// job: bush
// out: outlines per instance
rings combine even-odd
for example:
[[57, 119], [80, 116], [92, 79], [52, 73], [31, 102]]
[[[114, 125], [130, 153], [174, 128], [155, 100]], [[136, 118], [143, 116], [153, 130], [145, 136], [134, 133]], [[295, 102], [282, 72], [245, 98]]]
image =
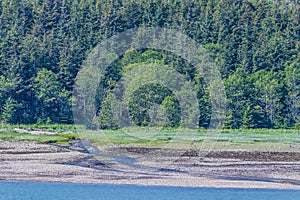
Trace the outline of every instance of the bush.
[[294, 129], [298, 130], [299, 132], [300, 130], [300, 122], [298, 122], [294, 125]]
[[1, 121], [5, 123], [15, 123], [15, 117], [14, 117], [16, 113], [17, 109], [17, 105], [18, 106], [16, 101], [11, 98], [8, 98], [4, 106], [3, 106], [1, 118]]

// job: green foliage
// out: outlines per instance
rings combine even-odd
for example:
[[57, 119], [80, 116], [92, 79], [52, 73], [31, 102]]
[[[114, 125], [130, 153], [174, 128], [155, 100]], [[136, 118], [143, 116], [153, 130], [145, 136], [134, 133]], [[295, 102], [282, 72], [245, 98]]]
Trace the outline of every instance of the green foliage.
[[27, 133], [20, 133], [13, 131], [0, 131], [0, 139], [3, 140], [7, 140], [12, 141], [10, 140], [25, 141], [32, 141], [40, 143], [50, 143], [65, 144], [71, 141], [72, 140], [77, 140], [80, 138], [75, 134], [67, 134], [47, 135], [43, 134], [39, 135], [34, 135]]
[[8, 98], [4, 106], [3, 107], [2, 111], [1, 120], [2, 121], [5, 123], [16, 123], [15, 118], [17, 107], [18, 106], [16, 101], [10, 98]]
[[[1, 120], [6, 123], [23, 123], [28, 124], [37, 123], [73, 123], [71, 100], [75, 79], [82, 63], [91, 50], [103, 39], [129, 29], [141, 26], [150, 27], [157, 26], [179, 30], [193, 38], [205, 48], [220, 69], [226, 88], [228, 100], [227, 115], [225, 127], [230, 128], [248, 127], [253, 128], [292, 128], [299, 120], [299, 71], [300, 45], [299, 6], [297, 1], [215, 0], [180, 1], [143, 0], [131, 1], [109, 1], [95, 0], [91, 1], [49, 0], [1, 0], [0, 5], [0, 110]], [[157, 63], [167, 65], [190, 78], [195, 85], [200, 110], [199, 123], [200, 127], [208, 127], [211, 113], [211, 98], [208, 90], [201, 77], [195, 74], [195, 68], [179, 57], [170, 53], [157, 50], [145, 49], [139, 51], [129, 50], [108, 68], [104, 78], [97, 82], [88, 83], [87, 80], [93, 79], [98, 80], [91, 71], [88, 77], [82, 77], [86, 87], [97, 90], [97, 98], [86, 96], [86, 100], [94, 106], [90, 108], [82, 106], [77, 109], [85, 109], [86, 124], [90, 126], [96, 121], [101, 127], [111, 128], [116, 127], [110, 118], [108, 93], [115, 87], [117, 81], [127, 72], [141, 64]], [[150, 93], [157, 96], [147, 103], [150, 98], [143, 94], [151, 91], [145, 87], [145, 91], [137, 90], [137, 97], [132, 97], [132, 115], [137, 124], [151, 125], [150, 113], [158, 112], [157, 117], [169, 116], [161, 120], [172, 126], [178, 126], [177, 105], [174, 96], [154, 93]], [[146, 103], [146, 108], [142, 108], [134, 98], [141, 97], [141, 101]], [[162, 94], [158, 88], [151, 88]], [[83, 99], [77, 99], [79, 105]], [[100, 113], [100, 119], [94, 117]], [[82, 92], [88, 88], [81, 88]]]
[[285, 83], [287, 87], [288, 95], [286, 99], [286, 101], [287, 109], [288, 113], [286, 117], [288, 121], [288, 126], [291, 127], [295, 122], [299, 123], [300, 119], [300, 63], [295, 62], [285, 68]]
[[46, 69], [41, 69], [37, 74], [34, 80], [34, 88], [37, 101], [36, 100], [37, 106], [37, 124], [62, 122], [65, 120], [69, 123], [68, 116], [64, 116], [70, 114], [68, 106], [70, 102], [69, 97], [71, 93], [62, 88], [62, 86], [58, 79], [57, 75], [51, 71]]
[[32, 130], [36, 130], [52, 132], [56, 132], [60, 133], [65, 132], [70, 132], [75, 133], [76, 131], [76, 129], [74, 125], [58, 124], [33, 124], [29, 125], [21, 124], [16, 124], [12, 125], [8, 124], [0, 124], [0, 129], [5, 129], [10, 130], [15, 128], [22, 129], [30, 131]]
[[[156, 84], [152, 84], [142, 86], [132, 94], [131, 98], [129, 102], [130, 114], [135, 124], [139, 126], [158, 126], [158, 125], [175, 127], [179, 126], [180, 120], [180, 111], [179, 102], [169, 89]], [[162, 122], [165, 114], [166, 116], [166, 121]]]
[[46, 104], [50, 104], [54, 102], [58, 93], [60, 89], [60, 84], [57, 80], [57, 79], [56, 75], [52, 72], [46, 69], [41, 69], [37, 74], [37, 76], [34, 81], [36, 83], [34, 84], [37, 97], [40, 100], [44, 103]]
[[[269, 150], [277, 150], [280, 145], [286, 146], [288, 150], [292, 144], [300, 144], [299, 132], [297, 130], [275, 129], [224, 129], [221, 134], [215, 135], [216, 134], [211, 134], [205, 130], [175, 128], [163, 128], [149, 138], [149, 140], [133, 136], [146, 134], [157, 130], [152, 127], [146, 127], [132, 128], [114, 130], [106, 130], [86, 131], [84, 138], [97, 143], [97, 145], [110, 146], [111, 144], [120, 145], [133, 145], [137, 146], [142, 145], [143, 147], [147, 146], [154, 147], [163, 147], [171, 141], [172, 143], [177, 145], [177, 147], [190, 147], [191, 141], [193, 141], [194, 146], [199, 145], [203, 148], [207, 145], [207, 149], [211, 148], [215, 149], [219, 147], [222, 151], [229, 145], [233, 145], [231, 147], [240, 149], [241, 145], [252, 145], [251, 149], [257, 149], [261, 145]], [[132, 134], [127, 134], [129, 132]]]
[[300, 122], [297, 122], [294, 126], [295, 129], [299, 131], [300, 131]]
[[282, 110], [284, 105], [281, 103], [284, 96], [283, 89], [283, 85], [280, 80], [282, 79], [278, 73], [272, 72], [268, 72], [264, 70], [260, 70], [252, 75], [249, 79], [254, 84], [254, 90], [253, 101], [257, 102], [257, 106], [260, 106], [262, 109], [264, 114], [265, 128], [274, 128], [272, 127], [278, 128], [282, 123]]
[[244, 114], [245, 110], [244, 110], [248, 100], [247, 101], [247, 96], [249, 96], [249, 88], [247, 88], [248, 84], [247, 85], [246, 74], [243, 68], [238, 68], [233, 75], [230, 76], [224, 81], [228, 100], [227, 113], [227, 118], [225, 124], [226, 127], [231, 128], [240, 128], [243, 122], [243, 117], [245, 118]]
[[161, 105], [163, 110], [165, 111], [163, 113], [166, 117], [167, 123], [165, 123], [165, 127], [176, 127], [180, 126], [181, 115], [180, 110], [180, 106], [178, 101], [175, 96], [169, 95], [171, 96], [167, 96], [163, 101]]
[[112, 93], [109, 93], [108, 95], [102, 103], [101, 108], [98, 115], [94, 118], [94, 122], [99, 128], [104, 129], [114, 129], [118, 128], [116, 123], [114, 119], [115, 119], [113, 113], [111, 106], [113, 98], [113, 97]]

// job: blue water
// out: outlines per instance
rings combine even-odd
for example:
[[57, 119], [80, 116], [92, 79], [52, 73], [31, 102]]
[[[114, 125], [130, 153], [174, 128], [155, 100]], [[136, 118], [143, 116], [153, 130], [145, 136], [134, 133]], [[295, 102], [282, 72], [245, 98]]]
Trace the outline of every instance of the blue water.
[[295, 200], [300, 199], [300, 190], [277, 190], [255, 189], [224, 189], [202, 188], [163, 187], [158, 187], [119, 185], [101, 185], [81, 184], [59, 183], [43, 183], [21, 182], [0, 182], [0, 200], [259, 200], [257, 199], [266, 200]]

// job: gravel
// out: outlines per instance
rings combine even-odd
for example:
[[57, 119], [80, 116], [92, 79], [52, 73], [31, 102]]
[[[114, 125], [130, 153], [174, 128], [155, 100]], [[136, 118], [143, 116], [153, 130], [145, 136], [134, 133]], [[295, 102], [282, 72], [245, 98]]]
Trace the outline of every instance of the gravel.
[[[84, 147], [62, 146], [51, 144], [40, 144], [32, 142], [14, 141], [0, 141], [0, 180], [23, 181], [64, 182], [94, 183], [154, 185], [177, 186], [202, 187], [224, 187], [247, 188], [263, 188], [300, 189], [300, 152], [236, 151], [215, 151], [205, 152], [200, 149], [194, 149], [184, 152], [179, 149], [163, 149], [131, 147], [114, 147], [98, 148], [100, 153], [96, 155], [89, 154]], [[175, 159], [172, 155], [178, 155], [182, 155]]]

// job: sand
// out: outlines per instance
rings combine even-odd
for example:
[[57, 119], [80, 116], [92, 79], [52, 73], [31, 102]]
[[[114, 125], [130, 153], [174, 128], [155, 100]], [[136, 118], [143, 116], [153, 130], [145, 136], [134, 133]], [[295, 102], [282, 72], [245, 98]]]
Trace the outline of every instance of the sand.
[[103, 184], [128, 184], [189, 187], [245, 188], [300, 189], [300, 152], [260, 151], [238, 151], [228, 150], [206, 151], [202, 149], [192, 148], [187, 151], [180, 149], [169, 149], [147, 148], [128, 146], [99, 147], [93, 150], [94, 154], [89, 153], [82, 141], [75, 141], [73, 145], [67, 146], [48, 144], [39, 144], [32, 142], [8, 141], [0, 141], [0, 180], [19, 181], [64, 182], [88, 183]]

